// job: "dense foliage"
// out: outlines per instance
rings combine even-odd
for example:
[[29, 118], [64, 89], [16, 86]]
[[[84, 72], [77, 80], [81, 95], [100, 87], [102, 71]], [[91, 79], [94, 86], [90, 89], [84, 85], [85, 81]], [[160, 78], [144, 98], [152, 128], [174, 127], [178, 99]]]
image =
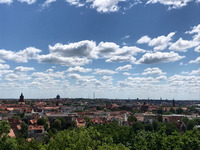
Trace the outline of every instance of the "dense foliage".
[[[27, 141], [22, 137], [10, 138], [8, 135], [10, 129], [9, 125], [6, 121], [0, 122], [0, 148], [3, 150], [27, 150], [25, 149], [34, 150], [84, 150], [146, 150], [173, 150], [171, 149], [180, 150], [200, 150], [200, 132], [196, 129], [189, 130], [185, 132], [179, 131], [175, 125], [168, 123], [155, 122], [152, 124], [142, 124], [136, 121], [131, 127], [123, 126], [119, 126], [116, 121], [110, 124], [98, 125], [92, 125], [87, 128], [69, 128], [66, 130], [61, 131], [57, 130], [54, 134], [47, 134], [48, 138], [45, 137], [43, 141], [36, 142], [35, 140]], [[56, 128], [60, 127], [60, 121], [56, 120], [54, 126]]]

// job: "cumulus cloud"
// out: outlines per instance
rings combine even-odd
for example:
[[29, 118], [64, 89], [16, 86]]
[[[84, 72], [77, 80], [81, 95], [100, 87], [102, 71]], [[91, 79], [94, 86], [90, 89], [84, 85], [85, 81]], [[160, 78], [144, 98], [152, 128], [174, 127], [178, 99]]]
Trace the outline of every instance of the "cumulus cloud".
[[14, 0], [0, 0], [0, 4], [11, 4], [13, 1]]
[[152, 68], [149, 68], [145, 69], [143, 73], [141, 74], [144, 75], [162, 75], [167, 73], [163, 72], [162, 71], [162, 70], [156, 67]]
[[153, 46], [155, 51], [164, 50], [167, 46], [171, 44], [171, 42], [169, 42], [173, 39], [172, 38], [175, 34], [175, 32], [172, 32], [170, 33], [166, 36], [161, 35], [163, 36], [158, 36], [158, 37], [151, 40], [148, 45], [151, 46]]
[[75, 68], [71, 67], [66, 71], [69, 72], [81, 72], [85, 73], [90, 72], [93, 70], [89, 68], [85, 68], [78, 66], [74, 67]]
[[117, 68], [116, 67], [116, 71], [127, 71], [131, 69], [132, 69], [132, 65], [124, 65], [126, 66], [121, 66]]
[[120, 46], [112, 42], [100, 42], [97, 48], [99, 53], [103, 55], [106, 54], [104, 55], [116, 52], [116, 49], [117, 51], [120, 47]]
[[11, 67], [7, 64], [0, 64], [0, 68], [1, 70], [4, 69], [9, 69]]
[[5, 75], [5, 80], [10, 81], [21, 81], [30, 80], [31, 78], [31, 77], [25, 74], [18, 74], [10, 73]]
[[123, 75], [130, 76], [128, 75], [132, 75], [128, 72], [123, 72]]
[[22, 2], [26, 3], [30, 5], [35, 3], [37, 1], [35, 0], [19, 0], [17, 1], [24, 3]]
[[196, 47], [195, 50], [196, 52], [200, 52], [200, 45]]
[[97, 12], [104, 13], [117, 12], [119, 9], [120, 8], [118, 4], [121, 2], [127, 1], [125, 0], [87, 0], [86, 3], [92, 3], [90, 7], [97, 10]]
[[97, 47], [98, 54], [102, 56], [104, 58], [109, 58], [105, 61], [108, 62], [129, 62], [127, 61], [134, 63], [135, 59], [133, 56], [133, 55], [137, 55], [137, 53], [142, 53], [146, 52], [146, 51], [142, 49], [135, 46], [124, 46], [120, 48], [120, 46], [112, 42], [100, 42], [98, 46]]
[[194, 0], [148, 0], [146, 4], [153, 4], [158, 3], [168, 6], [169, 9], [173, 9], [180, 8], [185, 6], [190, 2]]
[[106, 62], [130, 62], [134, 64], [136, 60], [136, 58], [131, 56], [112, 56], [112, 57], [106, 60]]
[[200, 63], [200, 57], [198, 57], [194, 60], [192, 60], [188, 63]]
[[156, 38], [151, 39], [151, 38], [146, 35], [140, 38], [137, 42], [139, 44], [149, 43], [148, 44], [149, 46], [154, 47], [154, 50], [157, 51], [164, 50], [167, 46], [171, 44], [172, 37], [175, 35], [175, 32], [172, 32], [170, 33], [166, 36], [159, 36]]
[[199, 25], [192, 27], [192, 30], [184, 32], [187, 34], [189, 34], [200, 33], [200, 23]]
[[157, 79], [155, 80], [164, 81], [162, 80], [167, 80], [167, 77], [163, 75], [155, 78]]
[[32, 67], [27, 67], [19, 66], [15, 68], [14, 71], [17, 72], [24, 72], [32, 71], [36, 70]]
[[194, 75], [200, 75], [200, 68], [196, 70], [194, 70], [189, 74]]
[[154, 53], [147, 53], [142, 56], [142, 58], [141, 58], [135, 63], [140, 64], [145, 64], [160, 63], [164, 63], [177, 61], [185, 57], [186, 56], [181, 56], [177, 53], [171, 52], [158, 52]]
[[59, 64], [65, 66], [79, 66], [87, 64], [91, 62], [92, 61], [86, 58], [72, 57], [68, 57], [56, 56], [52, 54], [47, 54], [49, 55], [42, 55], [38, 56], [38, 61], [41, 63]]
[[142, 37], [136, 42], [139, 44], [149, 43], [151, 40], [151, 38], [146, 35]]
[[96, 46], [96, 43], [94, 41], [90, 41], [86, 40], [85, 41], [81, 41], [76, 43], [72, 43], [64, 45], [60, 43], [58, 43], [53, 46], [49, 46], [49, 48], [50, 52], [58, 56], [69, 57], [81, 57], [94, 58], [98, 58], [97, 54], [95, 50]]
[[198, 43], [194, 41], [183, 40], [181, 37], [179, 40], [172, 44], [171, 45], [169, 48], [171, 50], [179, 51], [182, 52], [186, 52], [187, 50], [188, 49], [194, 47], [198, 45]]
[[117, 73], [115, 71], [106, 69], [97, 69], [93, 70], [96, 71], [92, 74], [103, 75], [111, 75]]
[[9, 51], [2, 49], [0, 51], [0, 59], [5, 60], [10, 60], [20, 63], [20, 62], [24, 63], [28, 62], [29, 59], [36, 59], [38, 55], [38, 53], [39, 53], [42, 51], [33, 47], [29, 47], [25, 49], [18, 52]]
[[41, 82], [45, 83], [43, 82], [48, 83], [52, 83], [58, 81], [54, 79], [64, 79], [65, 77], [64, 72], [57, 71], [57, 72], [48, 71], [46, 72], [35, 72], [31, 74], [31, 77], [34, 78], [34, 82], [38, 82], [43, 83]]

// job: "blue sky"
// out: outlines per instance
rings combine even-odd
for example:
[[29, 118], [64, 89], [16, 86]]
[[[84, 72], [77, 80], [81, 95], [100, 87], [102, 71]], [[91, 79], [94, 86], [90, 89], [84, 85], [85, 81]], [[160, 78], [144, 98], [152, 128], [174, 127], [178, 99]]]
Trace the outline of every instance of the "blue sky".
[[132, 98], [171, 99], [200, 99], [200, 0], [45, 0], [0, 0], [0, 98], [17, 98], [22, 91], [26, 98], [54, 98], [58, 93], [62, 97], [76, 97], [93, 98], [93, 92], [95, 92], [97, 98]]

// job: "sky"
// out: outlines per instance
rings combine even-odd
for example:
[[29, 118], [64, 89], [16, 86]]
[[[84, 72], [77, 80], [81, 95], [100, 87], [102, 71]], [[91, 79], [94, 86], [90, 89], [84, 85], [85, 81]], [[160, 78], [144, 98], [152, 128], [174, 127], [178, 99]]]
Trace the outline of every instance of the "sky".
[[95, 91], [95, 98], [140, 99], [159, 99], [192, 100], [200, 100], [200, 0], [0, 0], [0, 98], [18, 98], [22, 92], [26, 98], [55, 98], [58, 93], [63, 98], [92, 98]]

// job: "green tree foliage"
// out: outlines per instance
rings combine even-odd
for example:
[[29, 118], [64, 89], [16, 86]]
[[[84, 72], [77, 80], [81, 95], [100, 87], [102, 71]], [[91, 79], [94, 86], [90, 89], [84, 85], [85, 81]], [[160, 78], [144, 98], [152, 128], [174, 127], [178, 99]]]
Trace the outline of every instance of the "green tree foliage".
[[59, 119], [57, 119], [53, 122], [52, 127], [53, 128], [59, 130], [61, 130], [61, 120]]
[[24, 122], [23, 122], [19, 125], [21, 125], [21, 130], [18, 132], [20, 132], [20, 136], [25, 137], [23, 138], [27, 138], [28, 134], [28, 125]]
[[15, 139], [9, 137], [8, 134], [10, 131], [10, 127], [8, 122], [6, 121], [1, 121], [0, 124], [0, 149], [3, 150], [13, 150], [17, 149], [17, 143]]
[[187, 117], [183, 117], [182, 120], [185, 124], [188, 124], [189, 120], [189, 118]]
[[134, 123], [132, 127], [134, 132], [136, 132], [140, 130], [143, 130], [144, 128], [144, 126], [139, 122], [135, 122], [137, 123]]
[[161, 122], [163, 122], [163, 118], [162, 115], [159, 115], [158, 117], [158, 121]]
[[175, 111], [171, 106], [170, 111], [171, 113], [175, 113]]
[[193, 120], [189, 120], [187, 124], [187, 130], [193, 130], [193, 129], [195, 125], [195, 121]]
[[180, 106], [176, 111], [177, 114], [182, 114], [183, 112], [183, 110]]
[[128, 117], [128, 121], [132, 123], [137, 121], [137, 118], [133, 115], [131, 115]]
[[8, 122], [6, 121], [1, 121], [0, 124], [0, 137], [1, 137], [8, 134], [10, 131], [10, 126]]

